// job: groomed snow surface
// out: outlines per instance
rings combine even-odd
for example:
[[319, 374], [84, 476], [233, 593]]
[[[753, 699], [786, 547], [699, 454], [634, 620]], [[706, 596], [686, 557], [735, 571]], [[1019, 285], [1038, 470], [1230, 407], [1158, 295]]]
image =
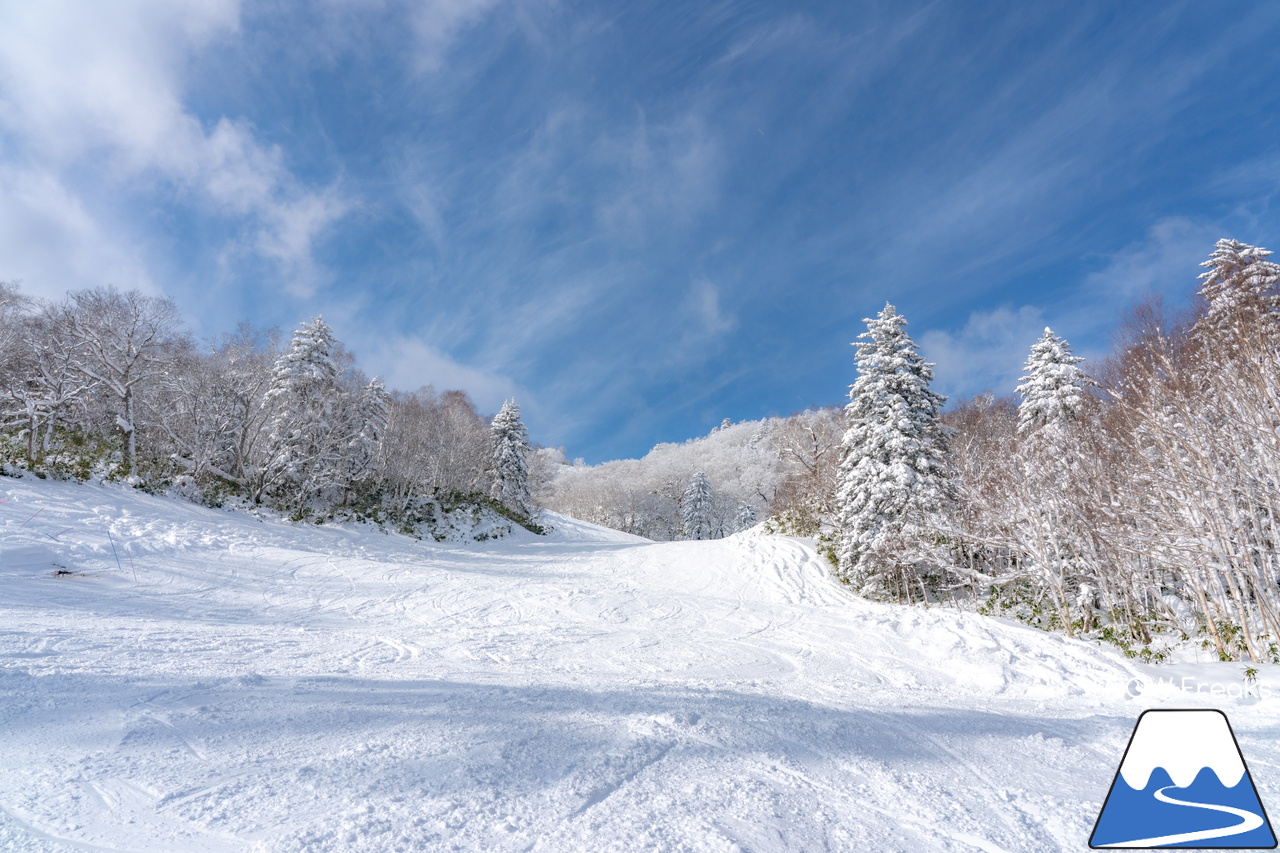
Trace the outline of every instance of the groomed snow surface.
[[1230, 718], [1264, 803], [1280, 808], [1280, 693], [1238, 699], [1154, 686], [1132, 699], [1131, 680], [1185, 675], [1239, 686], [1241, 664], [1153, 668], [1133, 664], [1109, 649], [954, 610], [897, 607], [859, 601], [830, 579], [808, 541], [743, 534], [722, 541], [655, 544], [559, 517], [553, 535], [460, 545], [430, 545], [368, 528], [296, 525], [152, 497], [120, 487], [5, 479], [0, 486], [0, 612], [0, 850], [254, 851], [988, 851], [1083, 851], [1140, 710], [1149, 707], [1222, 707]]

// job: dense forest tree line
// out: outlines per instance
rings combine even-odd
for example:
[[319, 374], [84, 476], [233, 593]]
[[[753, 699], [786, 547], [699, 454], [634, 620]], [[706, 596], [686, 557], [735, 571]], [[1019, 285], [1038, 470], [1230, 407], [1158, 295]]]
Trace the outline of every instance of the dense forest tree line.
[[179, 313], [171, 300], [107, 287], [74, 292], [58, 302], [27, 299], [15, 283], [0, 283], [0, 459], [10, 471], [29, 470], [42, 475], [123, 478], [142, 488], [169, 490], [214, 506], [231, 499], [272, 506], [297, 518], [351, 517], [393, 522], [410, 531], [445, 536], [450, 510], [492, 511], [535, 529], [526, 468], [530, 451], [514, 400], [505, 408], [501, 423], [489, 424], [463, 391], [388, 391], [378, 379], [364, 376], [322, 317], [303, 323], [290, 338], [243, 324], [234, 333], [201, 347], [182, 329]]
[[644, 458], [616, 460], [592, 466], [567, 463], [561, 450], [542, 449], [533, 457], [538, 473], [537, 500], [546, 507], [579, 518], [657, 540], [720, 538], [754, 526], [758, 518], [780, 516], [771, 522], [778, 531], [814, 535], [830, 501], [825, 495], [843, 427], [838, 409], [808, 411], [791, 417], [732, 423], [726, 420], [708, 435], [680, 443], [658, 444]]
[[271, 505], [297, 518], [364, 517], [436, 534], [450, 510], [488, 508], [533, 528], [538, 505], [658, 540], [721, 538], [763, 522], [766, 532], [816, 537], [839, 578], [866, 596], [899, 602], [977, 607], [1071, 634], [1101, 637], [1148, 658], [1185, 639], [1199, 641], [1222, 658], [1280, 662], [1280, 269], [1263, 249], [1223, 239], [1210, 255], [1194, 307], [1176, 315], [1151, 298], [1128, 311], [1109, 360], [1089, 368], [1049, 329], [1032, 345], [1021, 382], [1010, 396], [983, 395], [947, 409], [897, 310], [888, 304], [858, 340], [857, 373], [847, 406], [721, 426], [699, 439], [657, 446], [643, 458], [586, 466], [548, 447], [532, 451], [513, 400], [489, 423], [461, 391], [390, 391], [360, 372], [322, 318], [309, 320], [290, 337], [246, 326], [202, 347], [185, 334], [170, 300], [107, 288], [79, 291], [53, 303], [27, 299], [16, 285], [0, 283], [0, 463], [46, 475], [117, 477], [212, 504], [234, 500]]
[[[724, 426], [684, 444], [660, 445], [642, 459], [574, 467], [543, 452], [553, 475], [539, 493], [546, 505], [593, 521], [659, 539], [728, 535], [764, 517], [766, 531], [817, 537], [837, 576], [865, 596], [907, 603], [958, 604], [1016, 617], [1044, 628], [1103, 638], [1145, 657], [1160, 657], [1172, 644], [1193, 639], [1225, 659], [1280, 662], [1280, 269], [1263, 249], [1222, 239], [1206, 263], [1195, 305], [1176, 315], [1152, 297], [1124, 316], [1111, 358], [1087, 371], [1067, 342], [1048, 330], [1031, 348], [1020, 384], [1008, 397], [988, 393], [943, 410], [944, 400], [929, 389], [932, 376], [892, 305], [872, 319], [858, 343], [857, 375], [847, 407]], [[692, 504], [712, 506], [710, 525], [690, 527]]]
[[[880, 354], [898, 361], [891, 374], [925, 380], [913, 391], [867, 393], [876, 368], [862, 363], [848, 406], [838, 515], [830, 529], [840, 575], [865, 594], [905, 602], [981, 601], [984, 609], [1010, 614], [1042, 627], [1106, 638], [1148, 658], [1183, 640], [1196, 639], [1225, 659], [1280, 662], [1280, 289], [1280, 267], [1267, 260], [1269, 251], [1223, 239], [1206, 262], [1197, 302], [1184, 316], [1174, 316], [1152, 298], [1128, 312], [1112, 356], [1089, 376], [1066, 342], [1047, 329], [1031, 349], [1016, 398], [978, 397], [940, 416], [937, 399], [926, 397], [928, 370], [909, 366], [915, 348], [906, 337]], [[858, 477], [855, 459], [897, 470], [897, 477]], [[876, 513], [863, 510], [876, 486], [887, 495]], [[898, 418], [876, 417], [870, 409], [896, 402]], [[913, 423], [916, 431], [900, 430], [886, 442], [887, 423]], [[868, 322], [872, 338], [885, 322], [885, 314]], [[867, 434], [899, 451], [878, 452]]]

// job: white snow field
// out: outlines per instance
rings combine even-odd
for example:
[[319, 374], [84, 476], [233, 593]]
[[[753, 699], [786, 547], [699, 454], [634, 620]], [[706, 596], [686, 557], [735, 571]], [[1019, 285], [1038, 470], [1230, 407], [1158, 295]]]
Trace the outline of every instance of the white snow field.
[[[21, 851], [913, 851], [1083, 851], [1138, 715], [1145, 707], [1221, 707], [1227, 711], [1263, 800], [1280, 809], [1280, 689], [1238, 699], [1151, 685], [1153, 675], [1195, 678], [1240, 693], [1243, 664], [1141, 667], [1113, 651], [973, 614], [863, 603], [830, 580], [809, 542], [748, 533], [721, 541], [657, 544], [559, 517], [552, 536], [439, 546], [362, 527], [296, 525], [160, 499], [121, 487], [4, 479], [0, 487], [0, 849]], [[1135, 676], [1150, 684], [1136, 700], [1125, 689]]]

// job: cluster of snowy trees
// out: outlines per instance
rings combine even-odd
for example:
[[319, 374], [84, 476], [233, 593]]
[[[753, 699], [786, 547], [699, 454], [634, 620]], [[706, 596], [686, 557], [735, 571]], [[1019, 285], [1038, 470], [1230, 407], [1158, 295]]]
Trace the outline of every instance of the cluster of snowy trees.
[[645, 458], [569, 466], [557, 451], [538, 452], [540, 502], [562, 512], [656, 539], [720, 537], [765, 520], [765, 531], [817, 537], [840, 578], [865, 596], [902, 602], [962, 604], [1013, 615], [1045, 628], [1106, 638], [1138, 654], [1152, 655], [1183, 639], [1196, 638], [1225, 659], [1280, 660], [1280, 270], [1266, 250], [1223, 239], [1208, 258], [1195, 306], [1177, 317], [1152, 300], [1130, 310], [1114, 355], [1088, 372], [1067, 342], [1048, 329], [1030, 348], [1021, 382], [1010, 396], [983, 395], [944, 411], [945, 400], [930, 388], [933, 377], [895, 309], [887, 305], [857, 341], [857, 374], [847, 406], [721, 427], [701, 439], [657, 446]]
[[462, 392], [392, 391], [362, 374], [321, 317], [302, 324], [290, 339], [246, 326], [201, 349], [186, 335], [170, 300], [106, 288], [78, 291], [55, 303], [27, 299], [14, 284], [0, 283], [0, 463], [43, 473], [120, 476], [215, 503], [230, 497], [271, 504], [300, 518], [345, 514], [427, 525], [444, 504], [486, 505], [533, 528], [538, 505], [658, 540], [719, 538], [764, 522], [766, 531], [818, 537], [841, 579], [865, 595], [904, 602], [969, 602], [1052, 629], [1101, 636], [1146, 655], [1182, 638], [1199, 638], [1223, 657], [1280, 662], [1280, 268], [1264, 249], [1222, 239], [1206, 262], [1197, 304], [1180, 318], [1151, 300], [1130, 311], [1114, 356], [1088, 373], [1065, 341], [1048, 329], [1032, 347], [1015, 397], [980, 396], [944, 412], [931, 372], [890, 304], [857, 340], [857, 374], [847, 406], [722, 426], [700, 439], [657, 446], [642, 459], [570, 465], [560, 449], [531, 449], [514, 400], [489, 423]]
[[55, 303], [28, 299], [15, 284], [0, 283], [0, 442], [5, 464], [44, 473], [127, 477], [138, 485], [173, 489], [192, 498], [216, 503], [230, 496], [275, 506], [299, 518], [345, 513], [413, 522], [442, 498], [486, 502], [529, 524], [535, 511], [529, 497], [527, 436], [513, 400], [490, 425], [462, 391], [393, 392], [363, 374], [320, 316], [302, 324], [289, 339], [242, 324], [237, 332], [201, 349], [182, 329], [179, 314], [171, 300], [105, 287], [75, 292]]
[[720, 538], [750, 527], [771, 505], [786, 474], [775, 450], [770, 422], [725, 423], [706, 436], [679, 444], [659, 444], [643, 458], [618, 460], [594, 466], [566, 464], [562, 453], [544, 449], [535, 458], [546, 467], [536, 495], [541, 504], [555, 511], [657, 540]]
[[560, 450], [542, 449], [534, 456], [538, 469], [536, 492], [539, 503], [556, 511], [657, 540], [720, 538], [747, 529], [766, 519], [770, 532], [815, 536], [833, 508], [844, 418], [838, 407], [807, 410], [785, 418], [777, 417], [734, 424], [726, 420], [710, 434], [681, 443], [661, 443], [643, 458], [611, 461], [598, 465], [568, 464]]
[[840, 576], [864, 594], [902, 601], [953, 601], [960, 595], [1048, 628], [1106, 637], [1138, 653], [1150, 654], [1180, 639], [1198, 638], [1224, 658], [1280, 662], [1280, 267], [1267, 260], [1269, 251], [1223, 239], [1206, 262], [1197, 306], [1185, 317], [1172, 317], [1151, 300], [1130, 312], [1117, 352], [1090, 377], [1066, 342], [1047, 329], [1031, 349], [1016, 399], [984, 395], [942, 415], [943, 400], [928, 388], [932, 376], [891, 306], [871, 320], [858, 346], [858, 378], [850, 390], [835, 505], [826, 535]]

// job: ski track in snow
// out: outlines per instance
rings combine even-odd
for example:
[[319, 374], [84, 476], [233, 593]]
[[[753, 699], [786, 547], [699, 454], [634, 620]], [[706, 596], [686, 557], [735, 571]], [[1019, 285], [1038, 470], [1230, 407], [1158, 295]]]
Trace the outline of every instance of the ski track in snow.
[[[1142, 705], [1124, 698], [1128, 680], [1149, 671], [1106, 649], [955, 610], [896, 607], [859, 601], [833, 581], [807, 541], [746, 534], [715, 542], [651, 543], [563, 518], [552, 536], [466, 544], [426, 544], [365, 528], [295, 525], [175, 503], [121, 488], [15, 480], [0, 482], [0, 593], [0, 849], [169, 851], [438, 850], [533, 851], [1082, 851]], [[1228, 710], [1266, 802], [1268, 769], [1280, 763], [1280, 714], [1265, 702]], [[1211, 707], [1204, 698], [1179, 693], [1164, 705]]]

